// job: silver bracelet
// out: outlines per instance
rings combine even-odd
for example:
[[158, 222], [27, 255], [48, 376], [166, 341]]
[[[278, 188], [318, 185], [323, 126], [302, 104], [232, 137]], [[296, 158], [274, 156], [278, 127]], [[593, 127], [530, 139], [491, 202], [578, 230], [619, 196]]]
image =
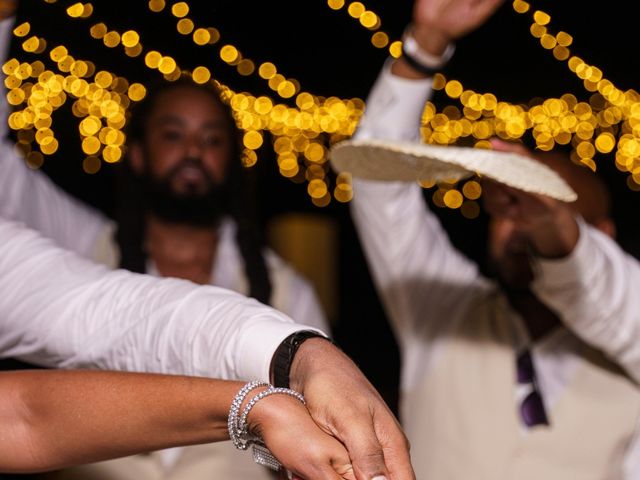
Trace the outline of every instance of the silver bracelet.
[[230, 437], [235, 447], [239, 449], [246, 450], [247, 446], [243, 447], [243, 440], [241, 434], [241, 426], [239, 422], [239, 417], [240, 409], [245, 398], [252, 390], [263, 386], [271, 388], [269, 383], [258, 381], [253, 381], [244, 385], [234, 398], [231, 405], [228, 418], [228, 429]]
[[[233, 400], [229, 415], [228, 426], [231, 439], [235, 447], [240, 450], [247, 450], [249, 446], [252, 446], [253, 457], [255, 462], [276, 471], [280, 470], [281, 464], [268, 449], [261, 437], [251, 434], [248, 429], [247, 418], [252, 408], [261, 400], [269, 395], [278, 394], [283, 394], [291, 396], [299, 400], [301, 403], [306, 404], [303, 396], [299, 392], [286, 388], [277, 388], [263, 382], [254, 381], [247, 384], [241, 389]], [[250, 391], [261, 386], [268, 386], [269, 388], [257, 394], [249, 401], [240, 415], [239, 414], [240, 408], [245, 398]]]

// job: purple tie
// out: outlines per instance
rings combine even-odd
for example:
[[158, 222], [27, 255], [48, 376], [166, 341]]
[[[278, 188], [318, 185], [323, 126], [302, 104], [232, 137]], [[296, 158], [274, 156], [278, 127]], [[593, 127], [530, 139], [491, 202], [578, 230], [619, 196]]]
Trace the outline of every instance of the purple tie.
[[517, 380], [520, 385], [530, 385], [532, 389], [523, 400], [520, 406], [520, 411], [522, 419], [527, 427], [532, 427], [536, 425], [549, 425], [549, 423], [537, 384], [536, 377], [531, 355], [527, 349], [517, 356]]

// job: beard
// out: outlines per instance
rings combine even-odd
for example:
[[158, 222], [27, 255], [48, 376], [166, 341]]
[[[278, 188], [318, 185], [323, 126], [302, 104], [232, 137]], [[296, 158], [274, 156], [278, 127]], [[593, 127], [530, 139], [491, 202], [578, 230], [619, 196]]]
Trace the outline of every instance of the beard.
[[[161, 178], [153, 176], [148, 170], [140, 177], [148, 211], [166, 222], [199, 227], [214, 227], [218, 225], [221, 219], [228, 211], [228, 205], [230, 190], [226, 181], [217, 185], [197, 159], [185, 159], [177, 165]], [[186, 167], [199, 169], [205, 182], [204, 187], [197, 188], [193, 187], [179, 193], [174, 190], [172, 186], [174, 178]]]

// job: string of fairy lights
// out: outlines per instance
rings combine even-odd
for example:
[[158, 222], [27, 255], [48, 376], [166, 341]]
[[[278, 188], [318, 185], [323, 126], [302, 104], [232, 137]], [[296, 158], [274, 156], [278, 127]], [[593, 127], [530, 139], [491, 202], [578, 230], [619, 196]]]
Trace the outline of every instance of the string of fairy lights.
[[[349, 202], [353, 196], [350, 174], [341, 174], [332, 180], [327, 160], [328, 149], [332, 144], [351, 136], [364, 109], [362, 99], [325, 98], [303, 90], [299, 80], [283, 75], [273, 61], [260, 62], [246, 55], [216, 27], [196, 24], [189, 14], [192, 10], [187, 1], [148, 0], [148, 9], [153, 14], [169, 14], [175, 17], [177, 34], [190, 38], [195, 46], [205, 49], [202, 58], [214, 60], [207, 49], [216, 48], [216, 56], [242, 76], [254, 75], [265, 81], [276, 97], [234, 91], [216, 80], [206, 63], [189, 70], [183, 69], [175, 58], [147, 47], [136, 30], [119, 31], [102, 22], [93, 23], [88, 29], [89, 36], [111, 50], [120, 47], [127, 57], [142, 59], [146, 68], [157, 71], [170, 81], [188, 75], [198, 84], [212, 82], [222, 91], [223, 99], [228, 102], [244, 135], [243, 163], [247, 168], [255, 165], [268, 132], [281, 175], [299, 183], [306, 182], [308, 195], [315, 206], [326, 206], [333, 200]], [[571, 159], [596, 170], [595, 155], [615, 152], [616, 167], [629, 174], [627, 184], [632, 190], [640, 190], [640, 95], [634, 90], [622, 91], [606, 78], [602, 70], [571, 54], [573, 36], [563, 31], [551, 32], [551, 15], [538, 9], [534, 11], [525, 0], [513, 0], [512, 8], [519, 15], [531, 14], [530, 34], [558, 61], [565, 62], [591, 95], [588, 101], [580, 101], [571, 93], [526, 105], [509, 104], [490, 93], [479, 93], [464, 87], [460, 81], [438, 73], [433, 80], [433, 87], [455, 102], [439, 110], [434, 103], [428, 102], [423, 113], [421, 131], [425, 142], [445, 145], [462, 143], [488, 149], [491, 136], [515, 141], [530, 132], [538, 149], [548, 151], [559, 145], [571, 145]], [[52, 113], [71, 99], [71, 112], [77, 117], [81, 146], [84, 153], [83, 170], [90, 175], [99, 171], [103, 163], [115, 163], [123, 158], [126, 139], [123, 130], [131, 104], [142, 100], [146, 94], [146, 87], [97, 66], [90, 60], [76, 59], [63, 44], [49, 49], [47, 40], [32, 33], [30, 23], [26, 22], [13, 29], [24, 52], [37, 57], [32, 63], [11, 58], [3, 65], [8, 102], [16, 108], [9, 118], [9, 127], [17, 131], [18, 144], [31, 168], [40, 168], [45, 157], [56, 153], [59, 144], [52, 127]], [[334, 11], [344, 10], [370, 33], [371, 44], [397, 58], [401, 53], [401, 41], [392, 41], [382, 27], [382, 18], [359, 1], [327, 0], [327, 6]], [[436, 205], [460, 210], [466, 218], [475, 218], [479, 212], [480, 183], [473, 179], [460, 184], [439, 183], [431, 196]], [[77, 2], [67, 7], [66, 12], [70, 19], [91, 20], [97, 13], [92, 3]], [[421, 182], [425, 188], [435, 187], [434, 182]], [[51, 4], [58, 0], [43, 0]]]

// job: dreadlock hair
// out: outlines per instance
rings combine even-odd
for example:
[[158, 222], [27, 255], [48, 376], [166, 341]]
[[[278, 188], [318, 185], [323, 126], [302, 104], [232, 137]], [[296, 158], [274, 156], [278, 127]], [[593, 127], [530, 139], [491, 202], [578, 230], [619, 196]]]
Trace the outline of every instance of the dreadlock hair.
[[[253, 186], [241, 162], [241, 154], [240, 133], [229, 106], [223, 102], [219, 89], [212, 84], [202, 85], [196, 84], [188, 77], [183, 77], [173, 82], [163, 81], [150, 88], [145, 99], [136, 105], [132, 111], [127, 130], [128, 142], [139, 142], [144, 144], [147, 121], [154, 108], [158, 98], [164, 93], [180, 87], [186, 87], [196, 89], [206, 93], [223, 107], [232, 140], [232, 153], [227, 165], [225, 181], [229, 187], [230, 197], [224, 209], [237, 225], [236, 241], [243, 258], [245, 272], [249, 285], [249, 295], [262, 303], [269, 304], [272, 288], [265, 259], [262, 253], [261, 236], [249, 201], [253, 196]], [[115, 238], [120, 251], [120, 267], [135, 272], [142, 273], [146, 271], [147, 254], [144, 248], [144, 242], [146, 231], [146, 216], [148, 207], [139, 176], [134, 173], [129, 161], [125, 161], [120, 166], [118, 177], [118, 194], [116, 212], [117, 229]]]

